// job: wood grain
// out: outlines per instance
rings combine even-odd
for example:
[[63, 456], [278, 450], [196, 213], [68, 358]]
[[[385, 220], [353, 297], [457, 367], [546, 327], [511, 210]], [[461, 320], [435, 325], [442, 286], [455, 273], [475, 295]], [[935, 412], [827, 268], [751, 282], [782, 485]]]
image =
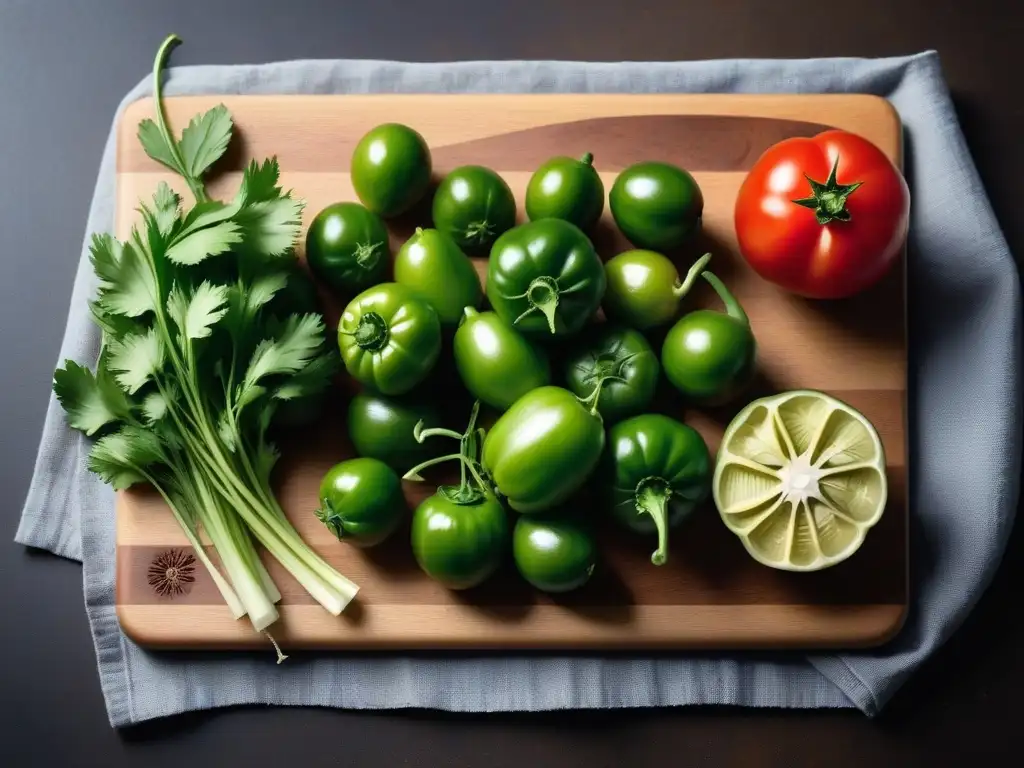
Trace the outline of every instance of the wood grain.
[[[338, 543], [311, 513], [322, 472], [352, 453], [343, 425], [347, 383], [316, 429], [286, 436], [276, 487], [287, 513], [308, 543], [361, 587], [359, 598], [340, 618], [327, 615], [270, 557], [265, 559], [282, 593], [282, 627], [276, 638], [296, 647], [374, 648], [497, 647], [805, 647], [877, 645], [900, 628], [907, 603], [907, 499], [905, 271], [901, 266], [873, 290], [844, 302], [809, 302], [783, 293], [756, 276], [737, 254], [731, 207], [746, 170], [772, 142], [837, 126], [866, 135], [899, 163], [902, 157], [900, 124], [888, 103], [869, 96], [583, 95], [567, 96], [421, 96], [185, 97], [167, 100], [171, 123], [180, 127], [196, 112], [223, 101], [235, 119], [239, 135], [209, 186], [214, 196], [232, 194], [247, 160], [277, 154], [282, 166], [282, 183], [307, 202], [305, 222], [331, 201], [355, 198], [347, 171], [351, 149], [363, 132], [383, 121], [403, 121], [419, 129], [431, 145], [437, 178], [463, 162], [490, 165], [508, 181], [521, 205], [531, 171], [549, 155], [593, 153], [607, 190], [620, 169], [642, 159], [676, 162], [693, 172], [705, 195], [704, 231], [698, 243], [670, 255], [682, 269], [705, 250], [713, 254], [712, 266], [745, 305], [759, 342], [759, 372], [748, 398], [796, 387], [820, 388], [862, 410], [878, 429], [886, 452], [890, 489], [888, 510], [854, 559], [816, 574], [788, 574], [760, 566], [749, 557], [710, 504], [673, 535], [670, 562], [661, 569], [649, 565], [650, 541], [600, 527], [603, 560], [590, 585], [558, 600], [526, 588], [510, 562], [497, 578], [470, 592], [453, 594], [423, 576], [412, 559], [405, 529], [377, 551], [361, 552]], [[135, 490], [117, 496], [117, 604], [125, 631], [142, 644], [179, 647], [255, 647], [265, 642], [243, 621], [232, 621], [202, 567], [183, 595], [162, 598], [145, 580], [154, 557], [188, 544], [155, 494]], [[134, 134], [138, 122], [153, 110], [148, 98], [127, 108], [119, 132], [117, 234], [124, 238], [137, 220], [136, 203], [164, 180], [184, 194], [185, 185], [142, 153]], [[723, 429], [743, 403], [708, 411], [690, 409], [667, 392], [659, 395], [659, 409], [688, 421], [716, 451]], [[603, 259], [630, 248], [606, 213], [593, 238]], [[390, 223], [394, 250], [416, 225], [429, 224], [428, 208]], [[410, 509], [434, 488], [428, 484], [406, 484]], [[716, 306], [712, 291], [696, 290], [690, 306]], [[325, 294], [328, 320], [334, 323], [341, 308]], [[590, 487], [576, 502], [601, 508]]]

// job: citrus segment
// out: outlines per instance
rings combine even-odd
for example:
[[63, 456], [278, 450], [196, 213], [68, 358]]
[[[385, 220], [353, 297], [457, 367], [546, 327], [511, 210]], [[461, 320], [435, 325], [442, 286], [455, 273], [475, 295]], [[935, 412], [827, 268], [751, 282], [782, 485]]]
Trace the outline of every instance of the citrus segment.
[[852, 556], [884, 512], [887, 496], [884, 449], [875, 428], [858, 410], [833, 397], [813, 390], [797, 390], [758, 399], [747, 405], [727, 426], [717, 458], [713, 482], [713, 496], [725, 526], [740, 538], [748, 552], [761, 564], [784, 570], [813, 571], [832, 566]]

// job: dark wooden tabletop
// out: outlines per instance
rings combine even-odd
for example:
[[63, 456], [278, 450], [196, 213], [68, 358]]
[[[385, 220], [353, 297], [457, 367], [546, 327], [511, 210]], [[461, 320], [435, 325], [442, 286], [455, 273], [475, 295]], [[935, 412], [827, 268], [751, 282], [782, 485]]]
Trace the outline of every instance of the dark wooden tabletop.
[[810, 3], [805, 0], [666, 0], [659, 2], [439, 0], [401, 3], [396, 0], [215, 0], [155, 3], [6, 0], [0, 6], [0, 378], [3, 437], [0, 579], [0, 710], [5, 714], [0, 764], [13, 768], [79, 766], [331, 765], [602, 766], [648, 765], [801, 766], [953, 766], [1010, 764], [1018, 742], [1020, 692], [1024, 685], [1024, 612], [1020, 611], [1021, 535], [1019, 525], [997, 578], [966, 623], [873, 722], [855, 712], [792, 712], [703, 709], [469, 716], [260, 708], [188, 715], [115, 733], [108, 725], [83, 604], [80, 566], [19, 547], [11, 541], [30, 477], [101, 150], [118, 101], [150, 69], [154, 48], [172, 30], [187, 42], [174, 56], [178, 64], [263, 62], [290, 58], [501, 59], [679, 60], [730, 57], [884, 56], [938, 49], [972, 153], [1013, 251], [1024, 253], [1018, 177], [1024, 172], [1024, 122], [1018, 60], [1024, 5], [1003, 0], [863, 0], [857, 3]]

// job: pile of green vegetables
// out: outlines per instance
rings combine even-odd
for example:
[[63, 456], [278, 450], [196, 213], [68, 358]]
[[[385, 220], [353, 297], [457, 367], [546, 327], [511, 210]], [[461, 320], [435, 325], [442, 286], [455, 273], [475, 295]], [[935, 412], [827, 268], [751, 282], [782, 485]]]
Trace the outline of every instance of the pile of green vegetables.
[[[720, 404], [734, 397], [752, 378], [757, 345], [745, 312], [701, 256], [682, 278], [667, 255], [691, 245], [700, 230], [704, 199], [696, 180], [686, 170], [661, 162], [637, 163], [618, 174], [607, 198], [614, 223], [635, 247], [603, 263], [591, 238], [605, 205], [605, 188], [591, 155], [552, 158], [534, 172], [525, 195], [526, 222], [517, 225], [517, 203], [505, 179], [489, 168], [471, 165], [449, 171], [431, 195], [432, 154], [424, 137], [407, 125], [391, 123], [373, 128], [355, 145], [350, 176], [358, 200], [331, 204], [313, 218], [306, 239], [306, 259], [314, 275], [346, 302], [336, 333], [343, 366], [361, 388], [349, 405], [347, 426], [358, 458], [339, 463], [322, 480], [318, 516], [341, 540], [366, 548], [390, 538], [408, 514], [401, 480], [422, 480], [425, 470], [443, 463], [459, 467], [459, 482], [443, 483], [412, 512], [411, 546], [422, 571], [453, 590], [477, 586], [495, 573], [510, 553], [522, 577], [540, 590], [560, 593], [588, 582], [598, 559], [592, 512], [579, 502], [580, 491], [592, 486], [605, 513], [626, 528], [650, 537], [655, 566], [668, 560], [670, 530], [684, 522], [710, 494], [713, 462], [703, 438], [691, 427], [655, 410], [655, 394], [663, 380], [693, 404]], [[462, 432], [440, 425], [431, 382], [450, 348], [457, 376], [475, 404]], [[723, 309], [681, 312], [681, 302], [700, 280], [720, 296]], [[392, 255], [387, 219], [421, 225]], [[471, 257], [487, 259], [485, 290]], [[489, 429], [481, 426], [484, 410], [494, 417]], [[435, 448], [450, 439], [449, 453]], [[649, 338], [663, 335], [659, 350]]]

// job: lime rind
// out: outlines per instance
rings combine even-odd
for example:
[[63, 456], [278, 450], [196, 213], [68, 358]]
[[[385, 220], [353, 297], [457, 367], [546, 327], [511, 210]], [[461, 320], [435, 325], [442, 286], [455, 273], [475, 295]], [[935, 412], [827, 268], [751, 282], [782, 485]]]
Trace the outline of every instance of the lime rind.
[[813, 390], [797, 390], [752, 401], [735, 417], [725, 431], [713, 478], [713, 497], [725, 526], [738, 536], [751, 557], [771, 568], [793, 571], [817, 571], [837, 564], [853, 556], [884, 513], [888, 492], [883, 444], [872, 424], [859, 411], [832, 396]]

